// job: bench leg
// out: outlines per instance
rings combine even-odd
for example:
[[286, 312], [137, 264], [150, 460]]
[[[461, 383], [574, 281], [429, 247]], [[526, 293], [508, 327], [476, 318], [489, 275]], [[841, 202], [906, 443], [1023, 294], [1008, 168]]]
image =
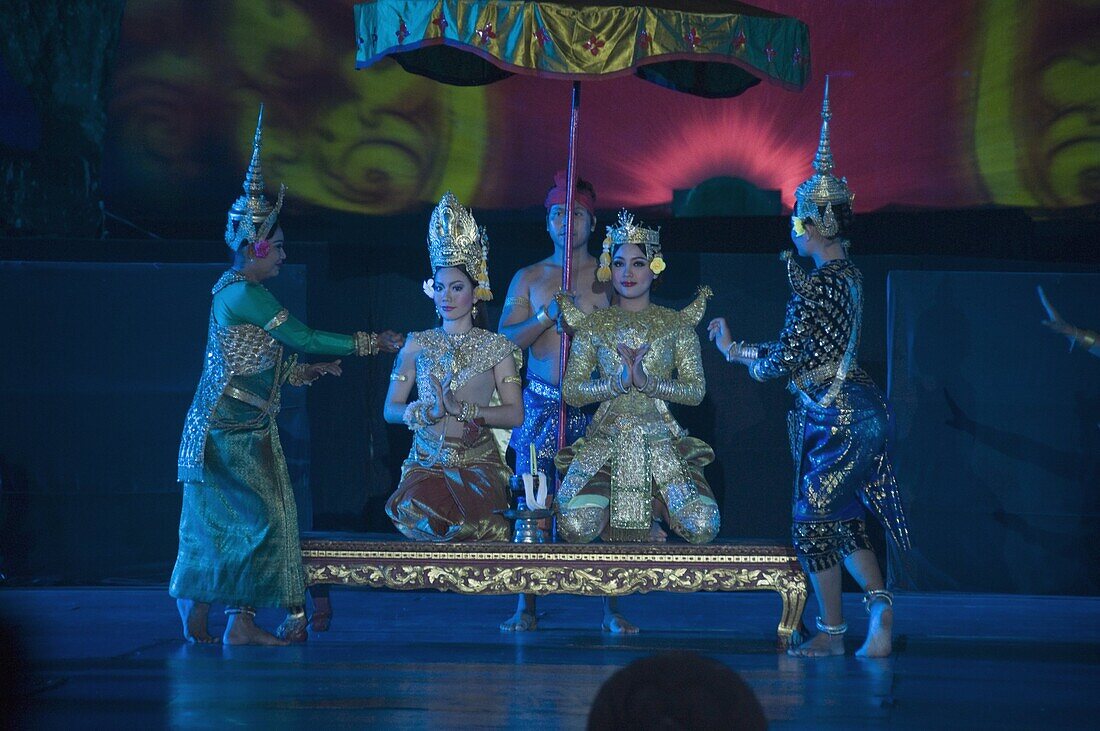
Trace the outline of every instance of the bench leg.
[[307, 589], [313, 601], [314, 609], [310, 619], [310, 627], [317, 632], [323, 632], [329, 629], [332, 616], [332, 609], [329, 591], [330, 587], [325, 584], [315, 584], [308, 587]]
[[777, 590], [782, 599], [782, 614], [777, 631], [777, 649], [784, 651], [789, 648], [801, 644], [805, 635], [805, 629], [802, 623], [802, 617], [807, 599], [807, 589], [805, 575], [799, 575], [800, 581], [793, 581], [783, 582]]

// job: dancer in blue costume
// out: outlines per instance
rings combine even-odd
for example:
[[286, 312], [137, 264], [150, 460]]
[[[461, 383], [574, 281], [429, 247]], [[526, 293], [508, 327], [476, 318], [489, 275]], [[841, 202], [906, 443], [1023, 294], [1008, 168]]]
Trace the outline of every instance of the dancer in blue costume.
[[846, 626], [841, 612], [841, 563], [865, 591], [864, 603], [871, 618], [868, 635], [857, 656], [887, 657], [892, 651], [893, 596], [887, 589], [864, 527], [865, 508], [870, 509], [899, 548], [909, 548], [908, 531], [887, 449], [889, 414], [884, 397], [857, 362], [862, 312], [862, 278], [848, 256], [852, 195], [845, 180], [832, 175], [833, 163], [829, 139], [828, 83], [826, 79], [822, 132], [814, 166], [816, 173], [797, 189], [791, 237], [799, 255], [814, 259], [815, 269], [808, 275], [786, 254], [791, 293], [783, 330], [775, 342], [754, 345], [733, 341], [725, 318], [717, 318], [709, 324], [710, 337], [729, 362], [744, 364], [757, 381], [787, 376], [796, 402], [788, 417], [795, 472], [792, 539], [796, 550], [812, 581], [821, 612], [817, 619], [818, 634], [789, 653], [805, 657], [843, 655]]

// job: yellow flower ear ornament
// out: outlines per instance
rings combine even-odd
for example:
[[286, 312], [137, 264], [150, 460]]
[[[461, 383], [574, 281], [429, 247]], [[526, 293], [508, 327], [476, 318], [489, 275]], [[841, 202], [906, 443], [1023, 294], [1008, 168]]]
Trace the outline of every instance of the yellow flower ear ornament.
[[648, 266], [654, 275], [659, 275], [666, 269], [666, 265], [661, 254], [658, 253], [652, 260]]
[[801, 218], [796, 215], [791, 217], [791, 221], [792, 229], [796, 236], [803, 237], [806, 233], [805, 227]]
[[610, 254], [611, 240], [610, 236], [606, 236], [602, 245], [602, 251], [599, 258], [599, 267], [596, 273], [597, 280], [601, 282], [606, 282], [611, 280], [611, 256]]

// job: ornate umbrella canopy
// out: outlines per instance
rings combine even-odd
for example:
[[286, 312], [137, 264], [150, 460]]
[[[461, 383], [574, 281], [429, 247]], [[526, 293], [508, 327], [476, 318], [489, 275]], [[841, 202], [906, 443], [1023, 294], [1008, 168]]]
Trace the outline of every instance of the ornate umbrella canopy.
[[[483, 85], [517, 74], [573, 80], [565, 209], [572, 211], [576, 177], [575, 160], [580, 81], [630, 74], [675, 90], [711, 98], [735, 97], [764, 79], [794, 91], [803, 89], [809, 77], [810, 63], [808, 28], [801, 21], [740, 3], [715, 0], [660, 0], [652, 6], [624, 6], [605, 0], [543, 2], [520, 0], [376, 0], [355, 5], [357, 68], [366, 68], [385, 56], [393, 58], [408, 71], [451, 85]], [[563, 258], [562, 291], [571, 290], [572, 226], [567, 226]], [[562, 333], [559, 376], [563, 377], [570, 346], [569, 333]], [[565, 446], [565, 402], [559, 404], [558, 444]]]
[[575, 80], [631, 74], [672, 89], [705, 97], [733, 97], [765, 79], [791, 90], [802, 90], [810, 75], [809, 29], [802, 21], [740, 3], [715, 0], [666, 1], [642, 7], [597, 0], [593, 2], [492, 0], [376, 0], [355, 5], [357, 68], [366, 68], [384, 57], [392, 57], [407, 70], [452, 85], [482, 85], [520, 74]]

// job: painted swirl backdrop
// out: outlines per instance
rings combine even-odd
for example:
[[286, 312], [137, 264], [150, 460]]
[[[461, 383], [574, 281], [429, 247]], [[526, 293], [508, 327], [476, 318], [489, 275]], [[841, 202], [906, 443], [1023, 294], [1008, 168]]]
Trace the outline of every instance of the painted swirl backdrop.
[[[666, 205], [675, 189], [687, 189], [716, 176], [738, 177], [762, 189], [780, 190], [786, 207], [796, 184], [807, 176], [815, 142], [823, 73], [833, 74], [834, 146], [839, 172], [850, 178], [860, 211], [892, 206], [950, 208], [997, 204], [1061, 209], [1100, 202], [1100, 2], [1096, 0], [959, 0], [931, 3], [912, 0], [758, 0], [757, 5], [798, 17], [810, 25], [813, 81], [801, 95], [764, 83], [731, 100], [710, 100], [681, 95], [629, 77], [584, 85], [580, 155], [582, 174], [596, 182], [601, 207]], [[113, 210], [134, 213], [156, 209], [206, 217], [224, 208], [237, 186], [258, 101], [268, 104], [267, 156], [270, 181], [288, 183], [295, 205], [374, 215], [418, 208], [448, 188], [480, 208], [513, 209], [539, 205], [554, 170], [564, 165], [569, 84], [517, 77], [487, 87], [455, 89], [406, 73], [392, 62], [355, 72], [352, 0], [224, 0], [148, 0], [127, 5], [110, 114], [105, 187]]]

